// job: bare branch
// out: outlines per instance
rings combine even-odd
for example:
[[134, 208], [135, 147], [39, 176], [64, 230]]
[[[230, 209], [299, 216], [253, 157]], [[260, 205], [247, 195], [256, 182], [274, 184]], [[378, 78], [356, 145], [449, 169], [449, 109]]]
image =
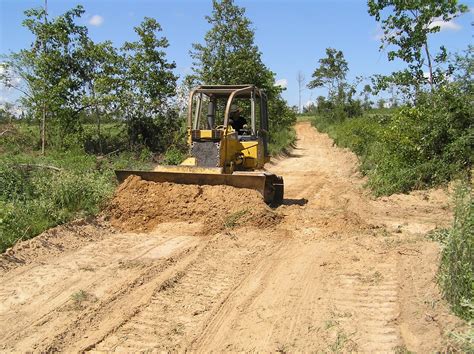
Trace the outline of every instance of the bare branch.
[[55, 167], [56, 166], [37, 164], [19, 164], [16, 166], [23, 168], [30, 169], [37, 168], [50, 169], [59, 172], [61, 171], [61, 168]]
[[4, 131], [0, 133], [0, 136], [2, 136], [8, 132], [9, 132], [13, 131], [11, 129], [8, 129], [4, 130]]

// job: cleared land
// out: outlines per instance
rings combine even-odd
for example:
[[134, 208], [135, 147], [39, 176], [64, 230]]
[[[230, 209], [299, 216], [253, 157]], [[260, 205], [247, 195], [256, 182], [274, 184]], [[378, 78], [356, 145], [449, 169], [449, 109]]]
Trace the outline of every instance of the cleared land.
[[[218, 187], [152, 186], [137, 180], [121, 187], [105, 216], [96, 220], [80, 221], [53, 229], [34, 239], [18, 244], [0, 257], [0, 349], [9, 351], [46, 350], [84, 351], [183, 350], [207, 351], [212, 350], [334, 351], [343, 350], [374, 351], [410, 350], [424, 352], [448, 349], [446, 334], [462, 326], [462, 322], [450, 314], [434, 281], [439, 257], [439, 245], [426, 239], [425, 233], [439, 226], [448, 226], [452, 218], [448, 196], [441, 189], [374, 199], [363, 189], [364, 179], [357, 174], [357, 159], [351, 152], [337, 148], [325, 134], [321, 134], [303, 121], [296, 126], [298, 142], [291, 155], [267, 167], [285, 178], [285, 204], [271, 211], [251, 192]], [[127, 204], [128, 193], [142, 200]], [[175, 205], [169, 196], [170, 192], [178, 199]]]

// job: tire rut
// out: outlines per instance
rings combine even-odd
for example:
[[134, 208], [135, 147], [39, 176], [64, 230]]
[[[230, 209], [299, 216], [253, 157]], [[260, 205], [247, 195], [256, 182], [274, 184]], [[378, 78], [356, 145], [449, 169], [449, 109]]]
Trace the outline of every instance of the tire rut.
[[256, 239], [245, 242], [245, 248], [230, 239], [223, 239], [224, 235], [220, 235], [207, 245], [198, 256], [195, 263], [190, 264], [183, 272], [181, 277], [171, 286], [161, 291], [156, 291], [148, 303], [125, 324], [94, 347], [91, 351], [113, 351], [172, 350], [183, 350], [189, 347], [194, 338], [212, 317], [215, 309], [220, 307], [227, 297], [255, 263], [259, 259], [269, 253], [266, 244], [258, 240], [257, 235], [251, 235]]

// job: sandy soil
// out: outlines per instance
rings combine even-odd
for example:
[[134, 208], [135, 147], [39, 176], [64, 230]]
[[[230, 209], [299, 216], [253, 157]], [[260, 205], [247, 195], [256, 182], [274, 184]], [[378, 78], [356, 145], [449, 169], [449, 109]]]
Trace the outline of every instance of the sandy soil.
[[[448, 196], [441, 189], [375, 199], [363, 189], [364, 179], [357, 174], [357, 159], [351, 152], [336, 148], [327, 136], [316, 131], [306, 122], [296, 125], [299, 141], [292, 154], [267, 167], [285, 178], [285, 204], [271, 211], [256, 200], [253, 193], [208, 188], [185, 191], [173, 186], [155, 187], [137, 180], [125, 191], [139, 198], [128, 205], [122, 189], [108, 211], [108, 220], [81, 221], [53, 229], [34, 239], [20, 243], [0, 257], [0, 351], [132, 351], [189, 350], [204, 352], [212, 350], [251, 351], [411, 351], [428, 352], [449, 350], [448, 333], [462, 329], [463, 323], [450, 313], [434, 281], [440, 248], [424, 237], [427, 231], [449, 224], [452, 217]], [[175, 188], [176, 206], [165, 190]], [[187, 207], [185, 192], [195, 196]], [[141, 204], [153, 208], [152, 213], [140, 210]], [[225, 205], [217, 201], [222, 193], [226, 194]], [[148, 192], [156, 192], [156, 208]]]

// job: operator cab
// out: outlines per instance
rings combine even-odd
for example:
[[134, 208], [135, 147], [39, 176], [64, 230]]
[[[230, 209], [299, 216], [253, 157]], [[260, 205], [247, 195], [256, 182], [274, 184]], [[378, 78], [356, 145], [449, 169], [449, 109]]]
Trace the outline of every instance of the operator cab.
[[[203, 85], [198, 87], [191, 93], [189, 105], [192, 109], [188, 113], [188, 124], [191, 128], [193, 133], [192, 136], [203, 136], [200, 132], [204, 130], [211, 131], [211, 135], [218, 139], [224, 134], [234, 134], [239, 141], [252, 141], [264, 136], [268, 130], [267, 107], [267, 98], [264, 92], [253, 85], [235, 85], [207, 86]], [[266, 137], [264, 140], [265, 152], [267, 151]]]

